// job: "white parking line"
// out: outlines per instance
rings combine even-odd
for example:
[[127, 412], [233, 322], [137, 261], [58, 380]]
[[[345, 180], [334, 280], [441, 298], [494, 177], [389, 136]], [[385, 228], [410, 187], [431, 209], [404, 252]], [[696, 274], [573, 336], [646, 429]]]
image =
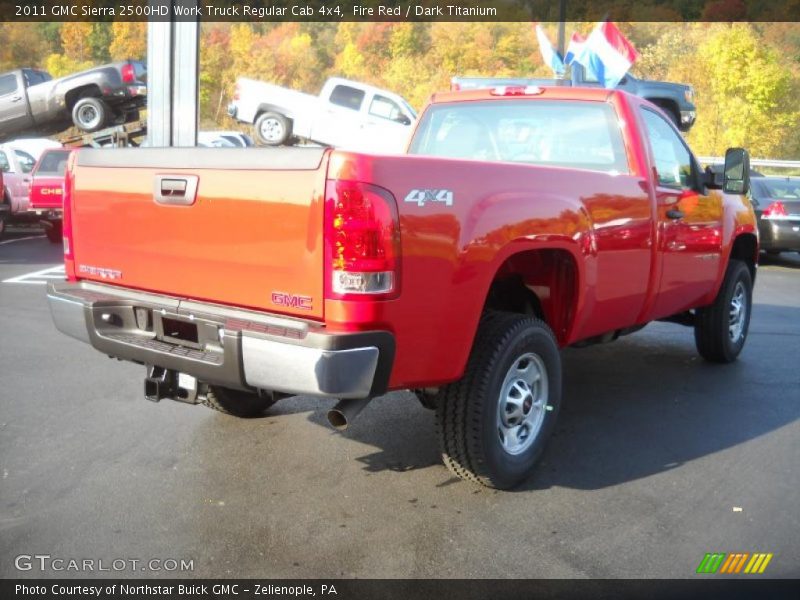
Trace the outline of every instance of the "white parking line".
[[1, 282], [3, 283], [35, 284], [42, 285], [47, 284], [49, 280], [65, 280], [65, 272], [63, 264], [49, 268], [25, 274], [4, 280]]
[[0, 245], [9, 244], [33, 239], [37, 239], [45, 237], [44, 235], [36, 235], [32, 236], [29, 236], [1, 241], [0, 240]]

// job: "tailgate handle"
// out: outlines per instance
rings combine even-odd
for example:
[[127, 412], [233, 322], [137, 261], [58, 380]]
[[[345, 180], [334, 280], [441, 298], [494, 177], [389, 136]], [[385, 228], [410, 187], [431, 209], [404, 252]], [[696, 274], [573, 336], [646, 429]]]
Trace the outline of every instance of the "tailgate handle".
[[194, 204], [196, 198], [196, 194], [198, 182], [198, 177], [194, 175], [156, 175], [154, 187], [154, 202], [167, 205], [181, 205], [186, 206]]

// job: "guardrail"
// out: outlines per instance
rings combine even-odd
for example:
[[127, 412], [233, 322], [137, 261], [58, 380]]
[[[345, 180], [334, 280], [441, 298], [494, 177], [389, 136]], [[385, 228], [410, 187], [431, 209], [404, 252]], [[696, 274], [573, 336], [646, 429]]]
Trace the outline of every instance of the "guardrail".
[[[750, 162], [751, 166], [756, 166], [777, 168], [800, 169], [800, 161], [765, 159], [751, 159]], [[724, 157], [698, 157], [698, 160], [703, 164], [711, 165], [724, 163]]]

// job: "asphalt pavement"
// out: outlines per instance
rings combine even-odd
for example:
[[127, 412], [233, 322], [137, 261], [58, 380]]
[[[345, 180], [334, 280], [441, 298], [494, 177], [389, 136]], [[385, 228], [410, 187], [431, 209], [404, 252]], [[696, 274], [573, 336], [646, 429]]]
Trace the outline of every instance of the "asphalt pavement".
[[[60, 248], [31, 232], [8, 235], [0, 246], [0, 577], [82, 576], [213, 577], [447, 577], [638, 577], [691, 578], [706, 552], [768, 552], [774, 555], [763, 577], [800, 577], [800, 255], [784, 255], [759, 267], [749, 342], [736, 364], [708, 365], [696, 355], [691, 329], [659, 323], [611, 344], [564, 351], [565, 397], [559, 426], [535, 475], [517, 491], [499, 492], [477, 488], [453, 478], [439, 460], [433, 415], [407, 393], [394, 393], [373, 401], [345, 434], [334, 433], [323, 415], [332, 402], [308, 398], [283, 399], [263, 418], [243, 420], [177, 402], [150, 403], [142, 398], [144, 367], [114, 361], [54, 330], [41, 283], [59, 275]], [[192, 561], [193, 570], [181, 572], [126, 566], [122, 572], [18, 571], [15, 557], [38, 554], [64, 559]]]

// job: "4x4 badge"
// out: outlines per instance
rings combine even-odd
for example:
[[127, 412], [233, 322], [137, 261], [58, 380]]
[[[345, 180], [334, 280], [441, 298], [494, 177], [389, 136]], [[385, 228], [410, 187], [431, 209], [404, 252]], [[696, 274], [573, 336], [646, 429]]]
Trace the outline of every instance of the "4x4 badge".
[[422, 208], [426, 202], [438, 202], [443, 203], [447, 206], [452, 206], [454, 198], [452, 190], [444, 189], [412, 189], [407, 195], [403, 201], [408, 202], [415, 203]]

